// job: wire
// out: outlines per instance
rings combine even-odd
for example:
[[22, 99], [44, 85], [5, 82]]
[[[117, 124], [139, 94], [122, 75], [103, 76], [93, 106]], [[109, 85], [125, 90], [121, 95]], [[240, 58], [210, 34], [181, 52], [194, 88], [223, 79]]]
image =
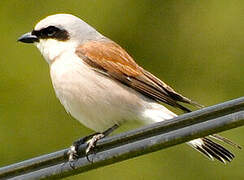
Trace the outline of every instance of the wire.
[[123, 133], [110, 137], [98, 141], [96, 148], [96, 153], [89, 155], [89, 159], [92, 160], [92, 163], [88, 161], [84, 153], [86, 146], [85, 144], [80, 146], [78, 150], [81, 154], [80, 158], [73, 163], [67, 162], [67, 153], [68, 149], [65, 149], [28, 160], [0, 168], [0, 179], [4, 179], [8, 178], [13, 179], [39, 179], [52, 178], [57, 179], [84, 172], [100, 167], [122, 161], [141, 155], [162, 149], [194, 139], [237, 127], [244, 125], [244, 97], [240, 98], [185, 114], [172, 119], [157, 123], [141, 128]]

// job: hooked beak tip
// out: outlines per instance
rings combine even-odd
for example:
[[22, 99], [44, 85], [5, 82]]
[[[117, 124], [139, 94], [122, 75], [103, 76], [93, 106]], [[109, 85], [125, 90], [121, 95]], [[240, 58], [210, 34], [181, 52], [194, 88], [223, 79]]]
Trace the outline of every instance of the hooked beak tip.
[[29, 33], [24, 34], [17, 39], [17, 42], [30, 43], [39, 42], [39, 40], [37, 36], [31, 34], [31, 32], [27, 32]]

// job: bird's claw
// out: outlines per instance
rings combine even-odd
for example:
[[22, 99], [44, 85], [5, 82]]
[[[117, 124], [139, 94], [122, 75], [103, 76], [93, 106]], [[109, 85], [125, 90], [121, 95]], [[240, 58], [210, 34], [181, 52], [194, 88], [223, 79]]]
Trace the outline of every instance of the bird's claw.
[[77, 146], [73, 145], [72, 145], [67, 153], [69, 161], [71, 162], [78, 158], [77, 150]]
[[77, 151], [79, 146], [82, 144], [87, 143], [87, 147], [85, 153], [88, 160], [89, 161], [91, 160], [88, 157], [88, 156], [91, 152], [96, 146], [97, 141], [105, 137], [105, 135], [101, 133], [98, 134], [96, 134], [91, 137], [88, 141], [85, 142], [85, 140], [87, 140], [87, 137], [81, 139], [73, 143], [73, 145], [72, 145], [67, 153], [69, 162], [72, 162], [78, 158], [79, 156]]
[[90, 155], [89, 154], [96, 146], [97, 141], [105, 137], [104, 134], [100, 133], [101, 134], [97, 134], [92, 137], [92, 138], [87, 141], [86, 155]]

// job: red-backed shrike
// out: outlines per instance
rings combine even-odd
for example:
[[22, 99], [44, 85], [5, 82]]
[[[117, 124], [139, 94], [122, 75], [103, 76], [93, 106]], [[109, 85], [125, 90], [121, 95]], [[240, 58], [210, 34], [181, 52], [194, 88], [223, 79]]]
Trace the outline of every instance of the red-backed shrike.
[[[97, 132], [102, 132], [111, 127], [117, 126], [127, 121], [136, 120], [146, 123], [153, 123], [176, 117], [176, 115], [161, 104], [164, 103], [180, 109], [186, 112], [190, 112], [190, 110], [178, 103], [180, 102], [196, 105], [199, 105], [175, 91], [169, 86], [149, 72], [139, 66], [127, 52], [116, 43], [99, 33], [92, 27], [77, 17], [67, 14], [57, 14], [49, 16], [42, 20], [37, 24], [32, 32], [24, 34], [17, 40], [26, 43], [34, 43], [40, 51], [49, 65], [53, 86], [57, 96], [67, 112], [87, 127]], [[214, 142], [207, 137], [191, 140], [187, 144], [205, 155], [212, 160], [215, 158], [223, 162], [230, 161], [234, 158], [233, 154], [225, 148]], [[97, 139], [102, 138], [104, 134], [100, 134], [91, 139], [89, 149]], [[72, 146], [70, 152], [70, 158], [71, 160], [76, 152], [76, 146]], [[214, 137], [220, 140], [226, 140], [216, 135]]]

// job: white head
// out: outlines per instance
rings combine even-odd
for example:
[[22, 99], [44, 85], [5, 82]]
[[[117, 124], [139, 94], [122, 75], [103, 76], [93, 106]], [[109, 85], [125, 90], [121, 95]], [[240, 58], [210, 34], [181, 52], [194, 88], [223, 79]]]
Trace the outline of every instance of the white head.
[[103, 38], [105, 38], [92, 27], [78, 17], [68, 14], [55, 14], [57, 15], [52, 15], [45, 18], [38, 23], [37, 24], [32, 32], [23, 35], [17, 40], [26, 43], [34, 43], [38, 48], [48, 63], [50, 63], [57, 57], [63, 53], [64, 51], [71, 50], [75, 51], [76, 47], [86, 41], [91, 40], [97, 40]]

